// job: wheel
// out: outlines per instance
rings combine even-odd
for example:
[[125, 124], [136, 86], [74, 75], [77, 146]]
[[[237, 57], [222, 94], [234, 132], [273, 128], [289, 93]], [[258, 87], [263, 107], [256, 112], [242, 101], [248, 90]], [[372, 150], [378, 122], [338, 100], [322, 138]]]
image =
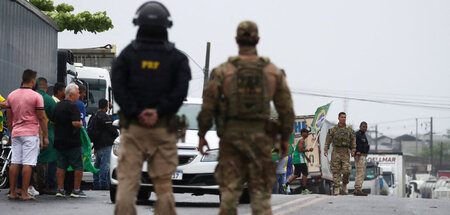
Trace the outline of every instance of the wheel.
[[[9, 175], [9, 170], [8, 166], [5, 170], [4, 175], [2, 176], [0, 176], [0, 189], [7, 188], [9, 187], [9, 180], [8, 173]], [[4, 164], [2, 162], [2, 165], [0, 165], [0, 170], [2, 169]]]
[[250, 202], [250, 197], [248, 189], [244, 189], [244, 190], [239, 200], [239, 203], [242, 204], [249, 204]]
[[110, 190], [110, 199], [112, 203], [115, 203], [116, 197], [116, 189], [118, 189], [114, 186], [110, 186], [109, 192]]
[[330, 187], [332, 187], [330, 183], [325, 180], [324, 179], [323, 183], [322, 187], [323, 185], [324, 194], [328, 195], [332, 195], [332, 190], [331, 192], [332, 188]]
[[138, 193], [137, 199], [139, 200], [137, 201], [147, 201], [150, 197], [151, 196], [151, 192], [149, 191], [140, 190]]

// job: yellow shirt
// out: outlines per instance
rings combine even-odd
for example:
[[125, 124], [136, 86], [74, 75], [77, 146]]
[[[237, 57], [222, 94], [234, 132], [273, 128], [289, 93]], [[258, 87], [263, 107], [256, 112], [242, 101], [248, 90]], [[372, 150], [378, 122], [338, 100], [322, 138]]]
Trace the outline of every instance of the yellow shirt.
[[[0, 122], [0, 132], [4, 131], [3, 130], [3, 122]], [[0, 93], [0, 102], [6, 101], [5, 100], [1, 95]], [[3, 117], [3, 114], [0, 108], [0, 117]]]

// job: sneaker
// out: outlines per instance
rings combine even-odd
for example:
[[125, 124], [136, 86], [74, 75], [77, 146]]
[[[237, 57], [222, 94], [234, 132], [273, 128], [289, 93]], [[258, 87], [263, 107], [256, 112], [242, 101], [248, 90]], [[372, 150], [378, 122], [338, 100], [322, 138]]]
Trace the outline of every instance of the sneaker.
[[38, 196], [40, 193], [32, 186], [30, 186], [27, 191], [29, 195], [34, 196]]
[[312, 194], [312, 192], [306, 188], [302, 191], [303, 196], [304, 195], [309, 194]]
[[72, 191], [70, 196], [76, 198], [85, 198], [87, 197], [85, 193], [81, 190], [80, 189], [78, 190], [74, 190]]
[[282, 189], [285, 195], [286, 193], [287, 195], [287, 185], [286, 184], [282, 184]]
[[63, 189], [57, 189], [56, 193], [56, 197], [65, 197], [65, 190]]

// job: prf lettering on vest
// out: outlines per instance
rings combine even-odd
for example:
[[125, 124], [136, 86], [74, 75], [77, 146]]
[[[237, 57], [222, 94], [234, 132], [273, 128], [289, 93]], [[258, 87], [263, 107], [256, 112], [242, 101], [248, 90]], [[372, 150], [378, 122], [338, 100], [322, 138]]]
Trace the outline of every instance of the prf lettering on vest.
[[149, 61], [143, 60], [141, 64], [141, 68], [144, 69], [154, 70], [158, 69], [158, 68], [160, 64], [160, 62], [156, 61]]

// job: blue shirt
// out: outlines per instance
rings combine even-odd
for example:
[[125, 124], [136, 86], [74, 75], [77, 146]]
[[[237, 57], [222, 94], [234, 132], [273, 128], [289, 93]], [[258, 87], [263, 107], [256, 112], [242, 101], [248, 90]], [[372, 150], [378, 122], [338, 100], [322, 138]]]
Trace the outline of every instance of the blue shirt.
[[87, 125], [86, 124], [85, 115], [86, 117], [86, 111], [84, 103], [80, 100], [79, 99], [76, 103], [79, 108], [80, 112], [80, 117], [83, 123], [85, 128], [86, 128]]

